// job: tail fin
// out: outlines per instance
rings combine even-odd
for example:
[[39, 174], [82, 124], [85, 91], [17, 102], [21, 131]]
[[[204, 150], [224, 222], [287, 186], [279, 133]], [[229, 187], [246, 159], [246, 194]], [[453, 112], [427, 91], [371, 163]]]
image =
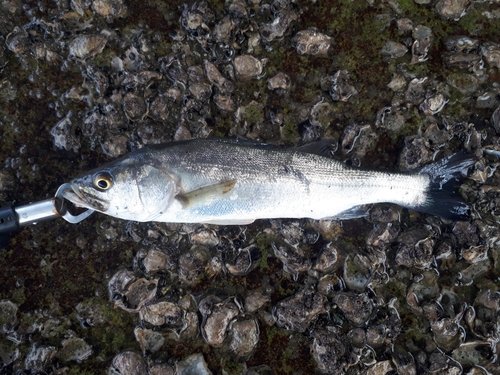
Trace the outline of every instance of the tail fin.
[[468, 170], [476, 162], [476, 158], [472, 155], [465, 152], [459, 152], [444, 158], [437, 162], [424, 167], [420, 170], [419, 174], [427, 174], [430, 178], [430, 183], [426, 201], [421, 205], [414, 208], [415, 210], [453, 220], [468, 220], [470, 217], [470, 206], [464, 202], [462, 198], [458, 193], [459, 184], [467, 174]]

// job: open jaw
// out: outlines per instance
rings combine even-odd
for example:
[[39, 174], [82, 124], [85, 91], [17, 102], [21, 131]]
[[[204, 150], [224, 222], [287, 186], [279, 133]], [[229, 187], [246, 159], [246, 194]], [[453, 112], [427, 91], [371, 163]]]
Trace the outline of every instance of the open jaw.
[[85, 208], [102, 212], [105, 212], [109, 206], [109, 202], [106, 201], [92, 193], [87, 191], [74, 184], [70, 184], [62, 193], [63, 197], [78, 207]]

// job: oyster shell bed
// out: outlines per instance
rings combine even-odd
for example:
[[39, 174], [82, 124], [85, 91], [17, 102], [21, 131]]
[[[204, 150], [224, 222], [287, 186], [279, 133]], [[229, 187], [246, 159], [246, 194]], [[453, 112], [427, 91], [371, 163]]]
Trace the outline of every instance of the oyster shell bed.
[[139, 2], [116, 0], [26, 1], [8, 0], [0, 3], [0, 204], [24, 204], [53, 196], [58, 186], [76, 174], [148, 144], [200, 137], [238, 137], [285, 146], [300, 145], [327, 137], [338, 145], [335, 157], [351, 165], [377, 169], [409, 171], [463, 149], [478, 157], [474, 169], [459, 191], [473, 207], [471, 222], [452, 222], [389, 205], [374, 205], [368, 218], [348, 221], [262, 220], [248, 226], [179, 225], [127, 222], [96, 214], [76, 226], [61, 220], [37, 224], [14, 235], [0, 257], [3, 276], [0, 288], [0, 373], [31, 374], [313, 374], [499, 374], [500, 312], [499, 175], [496, 171], [500, 154], [500, 2], [454, 0], [376, 1], [333, 1], [327, 8], [319, 1], [259, 0]]

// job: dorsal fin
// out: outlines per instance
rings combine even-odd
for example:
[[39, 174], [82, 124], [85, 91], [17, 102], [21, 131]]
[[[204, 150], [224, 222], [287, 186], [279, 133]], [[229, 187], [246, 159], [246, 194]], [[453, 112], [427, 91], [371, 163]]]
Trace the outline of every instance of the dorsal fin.
[[324, 139], [319, 141], [314, 142], [301, 146], [294, 148], [299, 151], [317, 155], [331, 158], [333, 153], [336, 151], [336, 146], [332, 139]]

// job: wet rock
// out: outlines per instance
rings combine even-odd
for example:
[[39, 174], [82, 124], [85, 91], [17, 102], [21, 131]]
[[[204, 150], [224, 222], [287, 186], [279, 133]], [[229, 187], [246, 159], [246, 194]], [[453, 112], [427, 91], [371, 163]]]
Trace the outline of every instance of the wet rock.
[[214, 296], [209, 296], [199, 302], [199, 310], [203, 316], [204, 320], [201, 327], [202, 334], [206, 342], [213, 347], [221, 347], [227, 335], [227, 330], [232, 319], [236, 317], [239, 313], [239, 310], [232, 298], [222, 301]]
[[443, 129], [440, 129], [437, 124], [433, 123], [428, 126], [429, 127], [425, 130], [424, 137], [428, 141], [430, 146], [435, 147], [440, 147], [452, 137], [450, 133]]
[[123, 98], [123, 109], [125, 114], [129, 120], [133, 121], [137, 121], [143, 119], [147, 115], [148, 109], [146, 102], [143, 98], [129, 91]]
[[429, 357], [429, 372], [432, 374], [437, 374], [444, 373], [452, 375], [457, 375], [462, 374], [462, 370], [458, 363], [450, 361], [448, 356], [444, 355], [445, 354], [439, 352], [437, 353], [431, 353]]
[[209, 8], [207, 2], [195, 2], [189, 6], [186, 4], [182, 13], [180, 21], [185, 30], [193, 37], [204, 47], [206, 47], [211, 31], [209, 26], [213, 23], [215, 16], [214, 12]]
[[356, 326], [361, 326], [367, 323], [373, 311], [373, 303], [366, 293], [359, 293], [361, 294], [346, 292], [342, 292], [335, 294], [332, 300], [342, 312], [347, 320]]
[[450, 73], [446, 78], [447, 83], [456, 89], [464, 95], [470, 95], [476, 92], [479, 87], [479, 83], [477, 78], [473, 74], [457, 73]]
[[236, 105], [232, 97], [228, 95], [225, 95], [215, 94], [213, 99], [218, 108], [228, 112], [233, 112], [237, 110]]
[[338, 251], [337, 247], [330, 242], [324, 246], [320, 252], [318, 257], [314, 265], [313, 269], [325, 273], [329, 273], [333, 271], [340, 266], [337, 261], [338, 261]]
[[456, 21], [465, 15], [466, 9], [470, 2], [470, 0], [439, 0], [436, 5], [436, 10], [440, 16], [446, 19], [451, 19]]
[[220, 72], [215, 65], [207, 60], [205, 60], [204, 65], [206, 75], [208, 79], [212, 84], [216, 86], [219, 91], [224, 94], [232, 93], [234, 91], [234, 87], [233, 83], [224, 77]]
[[405, 100], [410, 103], [416, 105], [420, 104], [424, 100], [425, 96], [425, 89], [424, 84], [428, 79], [425, 77], [420, 79], [414, 78], [408, 85], [408, 87], [405, 93]]
[[57, 353], [57, 349], [53, 346], [47, 346], [45, 345], [37, 346], [33, 344], [30, 350], [25, 359], [25, 368], [30, 371], [34, 373], [43, 372]]
[[397, 253], [396, 258], [396, 262], [400, 265], [408, 267], [413, 267], [421, 269], [427, 269], [431, 267], [434, 262], [433, 251], [434, 244], [434, 240], [430, 238], [426, 238], [421, 240], [420, 240], [413, 245], [404, 245], [400, 247]]
[[179, 268], [179, 274], [180, 280], [188, 284], [192, 284], [196, 283], [203, 274], [207, 265], [209, 260], [209, 256], [207, 248], [197, 245], [195, 245], [187, 251], [182, 254], [179, 258], [178, 264]]
[[[421, 277], [413, 282], [407, 290], [406, 301], [409, 306], [415, 313], [422, 314], [424, 313], [423, 307], [422, 307], [425, 302], [435, 299], [438, 295], [439, 291], [439, 287], [437, 283], [437, 275], [434, 271], [430, 270], [422, 271]], [[455, 316], [455, 313], [452, 315]]]
[[365, 346], [366, 342], [366, 333], [364, 329], [360, 328], [354, 328], [347, 333], [347, 338], [348, 338], [351, 345], [352, 346], [356, 348], [362, 348]]
[[460, 364], [465, 365], [473, 365], [486, 366], [489, 364], [493, 363], [493, 358], [495, 357], [492, 351], [492, 345], [486, 342], [476, 341], [470, 341], [462, 344], [456, 349], [452, 351], [452, 355], [453, 359], [457, 360]]
[[412, 21], [408, 18], [399, 18], [401, 19], [397, 19], [396, 24], [399, 31], [403, 33], [411, 32], [412, 31], [414, 26]]
[[357, 94], [358, 92], [354, 86], [350, 84], [350, 76], [348, 71], [344, 70], [338, 70], [334, 75], [325, 78], [325, 85], [327, 81], [329, 84], [329, 91], [330, 95], [334, 101], [341, 101], [345, 102], [351, 97]]
[[202, 354], [198, 353], [199, 354], [194, 354], [176, 363], [175, 368], [175, 374], [180, 375], [211, 375], [212, 373], [208, 368], [206, 363]]
[[111, 158], [116, 158], [123, 155], [127, 152], [127, 145], [129, 140], [126, 136], [122, 135], [108, 135], [101, 144], [102, 149], [104, 154]]
[[500, 45], [493, 43], [490, 42], [482, 44], [481, 49], [481, 53], [488, 65], [493, 68], [496, 67], [496, 68], [500, 68]]
[[492, 92], [486, 92], [486, 93], [479, 95], [476, 100], [476, 108], [482, 108], [480, 109], [489, 108], [494, 108], [498, 106], [499, 102], [499, 98], [497, 94]]
[[163, 121], [167, 120], [169, 117], [169, 100], [165, 95], [160, 95], [155, 98], [151, 104], [149, 109], [148, 116], [156, 120]]
[[500, 133], [500, 106], [495, 109], [495, 110], [492, 114], [491, 118], [491, 122], [497, 134]]
[[479, 306], [481, 305], [496, 312], [500, 311], [500, 292], [489, 289], [483, 289], [478, 293], [473, 305]]
[[348, 365], [349, 351], [349, 347], [345, 338], [342, 333], [338, 331], [335, 327], [324, 327], [326, 328], [316, 329], [311, 334], [314, 339], [311, 347], [312, 355], [318, 368], [322, 373], [329, 374], [343, 374]]
[[69, 112], [66, 117], [57, 122], [55, 126], [51, 129], [50, 133], [53, 138], [53, 142], [55, 147], [67, 150], [71, 150], [77, 152], [80, 147], [80, 142], [78, 138], [73, 134], [73, 123], [71, 119], [73, 113]]
[[139, 318], [144, 322], [150, 324], [154, 326], [158, 326], [181, 327], [183, 323], [183, 310], [172, 302], [166, 301], [161, 301], [156, 303], [145, 306], [139, 311]]
[[291, 330], [300, 332], [304, 332], [320, 315], [326, 312], [324, 304], [325, 300], [324, 296], [315, 292], [311, 287], [305, 287], [294, 295], [285, 299], [277, 303], [275, 310], [276, 322], [278, 326]]
[[275, 255], [279, 260], [283, 262], [283, 269], [284, 271], [293, 275], [296, 275], [301, 272], [305, 272], [310, 269], [312, 265], [310, 258], [306, 254], [301, 247], [297, 246], [292, 246], [285, 244], [277, 244], [271, 243]]
[[454, 235], [455, 235], [459, 245], [464, 246], [478, 245], [480, 238], [478, 232], [478, 227], [473, 223], [463, 221], [459, 221], [454, 224], [452, 231]]
[[124, 4], [122, 0], [92, 0], [92, 9], [97, 13], [104, 17], [109, 21], [111, 21], [115, 18], [124, 17], [127, 12], [127, 8], [125, 4]]
[[234, 58], [233, 65], [239, 80], [260, 79], [263, 75], [263, 68], [266, 61], [262, 61], [258, 59], [251, 55], [241, 55]]
[[468, 248], [463, 248], [462, 251], [462, 256], [465, 261], [471, 264], [474, 263], [480, 262], [486, 260], [488, 256], [488, 250], [487, 246], [483, 245], [478, 245], [480, 246], [471, 246]]
[[486, 258], [485, 260], [474, 263], [458, 273], [457, 278], [456, 285], [462, 285], [467, 286], [472, 284], [476, 280], [491, 270], [491, 262], [489, 258]]
[[5, 329], [10, 330], [16, 326], [18, 322], [17, 317], [18, 309], [18, 305], [8, 300], [2, 300], [0, 303], [0, 326], [4, 327]]
[[116, 355], [113, 359], [110, 367], [108, 373], [110, 375], [143, 375], [148, 373], [147, 365], [142, 357], [138, 352], [130, 350], [126, 350]]
[[349, 289], [361, 292], [363, 291], [370, 281], [372, 277], [372, 270], [374, 265], [369, 258], [358, 254], [354, 255], [349, 255], [345, 258], [343, 270], [343, 278], [346, 285]]
[[264, 41], [269, 42], [282, 39], [284, 35], [288, 34], [290, 29], [290, 25], [298, 19], [297, 13], [291, 10], [283, 9], [277, 12], [272, 22], [265, 24], [260, 25], [259, 30], [261, 36]]
[[225, 266], [229, 273], [236, 276], [243, 276], [247, 274], [257, 267], [259, 263], [258, 262], [260, 259], [260, 251], [256, 246], [252, 245], [244, 249], [240, 249], [236, 255], [232, 260], [225, 263]]
[[96, 303], [92, 300], [88, 300], [80, 303], [75, 307], [77, 320], [78, 319], [84, 327], [95, 326], [105, 323], [106, 320], [104, 310], [102, 305]]
[[189, 85], [189, 91], [193, 97], [197, 100], [201, 102], [206, 102], [210, 98], [212, 94], [212, 90], [210, 85], [208, 83], [200, 82], [202, 83], [197, 83]]
[[291, 86], [291, 81], [290, 77], [286, 74], [282, 72], [278, 72], [276, 75], [268, 80], [268, 89], [271, 90], [289, 90]]
[[448, 101], [444, 95], [440, 93], [436, 93], [436, 94], [429, 96], [426, 97], [424, 101], [420, 104], [420, 110], [421, 110], [427, 115], [433, 115], [438, 113], [443, 109], [445, 105]]
[[391, 133], [398, 133], [403, 129], [406, 122], [406, 119], [402, 112], [399, 109], [390, 107], [383, 107], [377, 114], [377, 119], [375, 125], [378, 128], [382, 128], [386, 130]]
[[398, 235], [400, 230], [399, 225], [391, 223], [387, 223], [386, 225], [376, 225], [372, 231], [368, 235], [366, 241], [367, 246], [371, 246], [378, 247], [382, 249], [386, 248], [395, 241]]
[[69, 45], [69, 52], [70, 56], [74, 56], [81, 59], [91, 58], [98, 54], [102, 52], [107, 42], [107, 38], [102, 35], [85, 35], [75, 38]]
[[337, 292], [342, 291], [345, 287], [343, 280], [337, 275], [328, 274], [322, 277], [319, 281], [317, 286], [318, 292], [331, 299]]
[[167, 270], [167, 265], [170, 261], [170, 257], [166, 254], [158, 250], [150, 249], [144, 259], [142, 259], [142, 266], [144, 267], [144, 271], [148, 274]]
[[171, 365], [164, 363], [160, 363], [162, 364], [155, 364], [151, 365], [149, 371], [149, 375], [175, 375], [175, 372], [174, 367], [170, 366]]
[[473, 53], [479, 50], [480, 43], [478, 39], [472, 38], [468, 36], [458, 35], [452, 36], [446, 38], [444, 43], [447, 50], [454, 52]]
[[134, 334], [140, 346], [143, 353], [154, 353], [158, 351], [163, 345], [165, 341], [162, 333], [149, 329], [139, 327], [135, 327]]
[[432, 31], [429, 27], [421, 25], [417, 25], [412, 32], [412, 36], [414, 39], [412, 46], [412, 58], [411, 63], [414, 64], [422, 62], [427, 60], [427, 55], [430, 48], [433, 42], [434, 38]]
[[92, 353], [92, 347], [88, 344], [83, 339], [75, 337], [71, 337], [63, 340], [61, 348], [57, 354], [57, 356], [61, 361], [66, 362], [75, 361], [79, 362], [84, 360], [88, 358]]
[[433, 154], [426, 145], [426, 141], [422, 138], [417, 136], [410, 136], [405, 139], [405, 145], [401, 154], [399, 158], [399, 166], [402, 171], [408, 171], [415, 170], [432, 161]]
[[255, 291], [248, 295], [245, 299], [245, 303], [244, 304], [246, 313], [247, 312], [252, 313], [259, 309], [265, 304], [270, 301], [270, 297], [258, 291]]
[[359, 167], [359, 160], [362, 160], [368, 151], [372, 150], [375, 146], [379, 136], [369, 124], [359, 124], [355, 123], [347, 126], [344, 130], [344, 136], [341, 143], [341, 151], [344, 156], [350, 154], [356, 157], [358, 161], [356, 165], [353, 160], [354, 165]]
[[311, 28], [299, 31], [292, 39], [292, 44], [296, 50], [299, 55], [326, 55], [331, 47], [331, 38], [328, 36], [319, 32], [316, 28]]
[[231, 353], [240, 358], [244, 358], [250, 356], [254, 352], [259, 340], [259, 327], [256, 319], [247, 319], [243, 320], [237, 320], [230, 323], [229, 330], [230, 339], [229, 346]]
[[144, 278], [141, 278], [128, 285], [126, 290], [123, 295], [123, 299], [115, 300], [115, 306], [120, 307], [125, 310], [131, 312], [135, 312], [140, 311], [142, 307], [152, 300], [156, 295], [158, 279], [148, 280]]
[[398, 374], [405, 375], [413, 375], [417, 374], [417, 370], [414, 358], [409, 352], [400, 347], [396, 347], [392, 354], [392, 360], [395, 365]]
[[6, 78], [4, 78], [4, 79], [0, 81], [0, 102], [4, 102], [5, 103], [11, 101], [15, 99], [17, 94], [17, 88]]
[[204, 227], [200, 227], [189, 233], [189, 239], [193, 244], [198, 245], [209, 247], [215, 246], [219, 243], [219, 239], [216, 232], [214, 230]]
[[380, 53], [382, 54], [382, 55], [392, 59], [401, 57], [405, 55], [408, 51], [408, 48], [403, 44], [390, 40], [386, 42]]
[[216, 24], [213, 30], [214, 39], [219, 43], [223, 43], [227, 45], [229, 44], [234, 30], [236, 25], [234, 21], [230, 17], [226, 16]]
[[394, 74], [391, 81], [390, 82], [387, 86], [387, 87], [396, 92], [401, 91], [406, 87], [406, 80], [403, 75], [398, 74]]
[[443, 54], [443, 61], [445, 65], [452, 67], [457, 67], [465, 69], [470, 69], [477, 64], [481, 62], [481, 55], [473, 53], [455, 52], [450, 52], [452, 53], [447, 53]]
[[460, 319], [463, 314], [460, 314], [460, 318], [445, 318], [441, 320], [431, 322], [431, 330], [432, 330], [434, 339], [438, 346], [446, 352], [450, 351], [457, 348], [463, 341], [465, 338], [465, 333], [463, 327], [459, 323]]

